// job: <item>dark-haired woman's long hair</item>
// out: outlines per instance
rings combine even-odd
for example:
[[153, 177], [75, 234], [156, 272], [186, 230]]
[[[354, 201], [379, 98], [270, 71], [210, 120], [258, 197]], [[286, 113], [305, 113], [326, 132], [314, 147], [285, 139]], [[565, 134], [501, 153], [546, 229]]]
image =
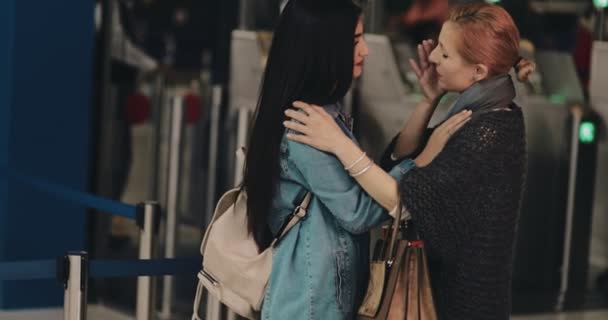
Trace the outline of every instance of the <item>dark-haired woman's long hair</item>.
[[268, 225], [268, 215], [271, 209], [273, 197], [277, 189], [280, 172], [279, 160], [280, 156], [280, 144], [285, 130], [282, 123], [285, 119], [284, 111], [290, 107], [294, 101], [299, 100], [319, 105], [335, 103], [345, 96], [351, 85], [353, 78], [354, 34], [362, 10], [349, 0], [290, 0], [283, 12], [276, 27], [263, 78], [260, 96], [254, 117], [255, 121], [251, 130], [245, 165], [242, 189], [247, 192], [248, 228], [261, 251], [269, 246], [273, 238]]

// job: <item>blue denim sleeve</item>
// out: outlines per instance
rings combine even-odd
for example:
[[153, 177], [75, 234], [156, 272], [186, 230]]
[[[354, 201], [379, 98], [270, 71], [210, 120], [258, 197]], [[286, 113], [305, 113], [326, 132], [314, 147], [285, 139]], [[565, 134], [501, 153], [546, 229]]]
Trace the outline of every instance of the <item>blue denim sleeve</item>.
[[[320, 151], [309, 146], [292, 141], [287, 141], [289, 152], [288, 159], [302, 175], [306, 186], [332, 214], [343, 228], [351, 233], [358, 234], [366, 232], [391, 218], [385, 209], [372, 199], [346, 171], [340, 161], [333, 155]], [[399, 164], [388, 173], [398, 181], [409, 170], [408, 165]]]
[[398, 181], [412, 169], [417, 166], [413, 159], [407, 158], [402, 160], [394, 166], [388, 174], [392, 176]]

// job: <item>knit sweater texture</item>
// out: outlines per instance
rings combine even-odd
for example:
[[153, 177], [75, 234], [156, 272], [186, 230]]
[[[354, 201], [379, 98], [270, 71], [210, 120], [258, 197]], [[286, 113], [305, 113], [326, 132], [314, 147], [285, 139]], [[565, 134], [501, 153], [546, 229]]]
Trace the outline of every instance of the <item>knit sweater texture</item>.
[[[426, 246], [434, 298], [440, 320], [501, 320], [510, 318], [511, 306], [511, 289], [514, 247], [519, 212], [525, 180], [526, 164], [525, 128], [521, 109], [512, 103], [509, 108], [477, 114], [449, 140], [444, 149], [427, 167], [411, 169], [402, 179], [399, 185], [402, 204], [411, 213], [413, 221]], [[396, 138], [386, 152], [382, 162], [387, 167], [394, 165], [389, 156]], [[408, 158], [415, 158], [426, 145], [426, 141]], [[433, 129], [428, 129], [423, 140], [428, 140]]]

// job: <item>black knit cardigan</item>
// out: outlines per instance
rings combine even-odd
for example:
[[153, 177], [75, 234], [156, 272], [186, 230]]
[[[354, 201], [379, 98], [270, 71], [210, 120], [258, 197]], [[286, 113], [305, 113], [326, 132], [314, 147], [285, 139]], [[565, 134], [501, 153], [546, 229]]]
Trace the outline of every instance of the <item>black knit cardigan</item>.
[[[514, 245], [526, 169], [525, 128], [521, 109], [513, 104], [509, 110], [493, 111], [477, 115], [451, 138], [441, 153], [426, 167], [413, 169], [405, 175], [399, 185], [401, 201], [410, 212], [420, 236], [425, 241], [434, 296], [439, 318], [443, 320], [496, 320], [509, 319], [511, 310], [511, 289]], [[388, 148], [382, 160], [383, 166], [387, 169], [396, 164], [389, 156], [394, 147], [395, 139]], [[407, 157], [414, 158], [423, 149], [432, 131], [428, 129], [420, 149]]]

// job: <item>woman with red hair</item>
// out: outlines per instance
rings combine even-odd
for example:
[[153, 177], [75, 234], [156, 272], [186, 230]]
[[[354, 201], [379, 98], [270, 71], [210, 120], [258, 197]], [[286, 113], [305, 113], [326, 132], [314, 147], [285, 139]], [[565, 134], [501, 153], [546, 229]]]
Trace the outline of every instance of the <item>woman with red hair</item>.
[[[399, 204], [411, 218], [428, 250], [433, 293], [440, 319], [495, 320], [508, 319], [511, 311], [511, 288], [513, 252], [526, 168], [525, 128], [521, 108], [513, 102], [516, 93], [508, 71], [515, 67], [518, 80], [525, 81], [536, 65], [519, 56], [519, 32], [509, 14], [499, 6], [482, 3], [462, 5], [452, 8], [448, 19], [443, 25], [437, 44], [429, 39], [418, 46], [420, 64], [410, 61], [420, 81], [425, 97], [388, 148], [384, 161], [385, 169], [399, 163], [405, 174], [398, 182], [373, 163], [357, 145], [347, 138], [329, 115], [316, 106], [298, 102], [293, 105], [304, 112], [289, 110], [286, 115], [298, 121], [285, 122], [285, 126], [300, 133], [289, 138], [335, 155], [356, 180], [372, 197], [389, 210]], [[439, 100], [447, 91], [460, 92], [459, 97], [442, 123], [434, 129], [426, 129]]]

